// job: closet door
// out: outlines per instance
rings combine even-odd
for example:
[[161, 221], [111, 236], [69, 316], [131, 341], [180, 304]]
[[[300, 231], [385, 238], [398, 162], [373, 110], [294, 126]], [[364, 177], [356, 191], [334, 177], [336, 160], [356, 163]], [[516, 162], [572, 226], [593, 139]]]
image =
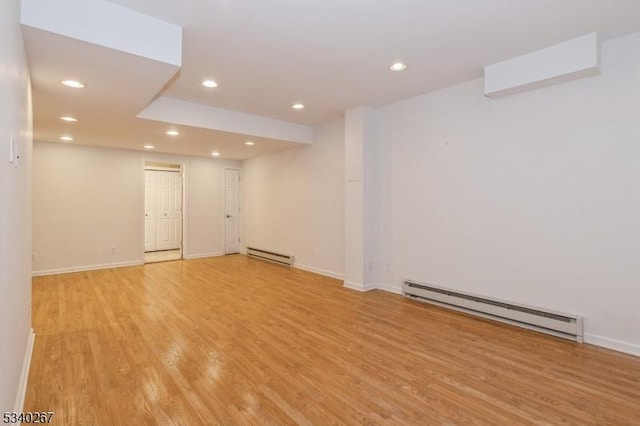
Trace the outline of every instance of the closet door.
[[156, 241], [156, 250], [168, 250], [180, 248], [182, 233], [182, 181], [180, 173], [176, 172], [156, 171], [157, 176], [156, 180], [157, 208]]
[[239, 211], [239, 194], [240, 172], [236, 169], [225, 169], [225, 253], [228, 254], [238, 253], [240, 248], [239, 233], [239, 223], [238, 219]]
[[145, 252], [156, 250], [156, 218], [157, 214], [154, 207], [156, 199], [155, 192], [155, 181], [156, 176], [154, 171], [145, 170], [145, 191], [144, 214]]
[[171, 182], [172, 200], [171, 198], [172, 208], [170, 215], [172, 224], [171, 225], [170, 241], [173, 248], [180, 248], [182, 241], [183, 216], [182, 209], [182, 203], [183, 199], [182, 194], [182, 178], [181, 173], [172, 173]]
[[156, 175], [157, 212], [156, 233], [156, 250], [168, 250], [172, 248], [171, 241], [171, 228], [172, 222], [169, 216], [171, 209], [171, 180], [172, 172], [155, 171]]

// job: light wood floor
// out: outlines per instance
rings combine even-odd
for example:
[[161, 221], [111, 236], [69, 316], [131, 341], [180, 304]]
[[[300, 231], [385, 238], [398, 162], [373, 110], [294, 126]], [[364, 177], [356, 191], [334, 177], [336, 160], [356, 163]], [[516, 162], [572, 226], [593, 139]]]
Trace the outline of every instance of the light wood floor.
[[340, 281], [235, 255], [231, 256], [35, 278], [33, 287], [34, 327], [37, 335], [24, 411], [55, 411], [54, 424], [92, 425], [199, 424], [493, 424], [595, 424], [638, 425], [640, 421], [640, 358], [563, 340], [437, 308], [380, 291], [360, 293], [342, 288]]
[[144, 257], [144, 263], [151, 263], [162, 262], [166, 261], [179, 260], [182, 256], [180, 248], [173, 250], [165, 250], [161, 251], [145, 252]]

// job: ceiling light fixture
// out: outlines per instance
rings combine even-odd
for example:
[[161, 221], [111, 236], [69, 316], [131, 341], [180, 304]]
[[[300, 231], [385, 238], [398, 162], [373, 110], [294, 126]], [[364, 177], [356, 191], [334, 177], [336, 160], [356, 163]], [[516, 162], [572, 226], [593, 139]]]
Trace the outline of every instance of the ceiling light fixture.
[[252, 141], [247, 141], [246, 140], [245, 145], [252, 146], [256, 144]]
[[78, 81], [74, 80], [63, 80], [62, 83], [64, 85], [71, 88], [84, 88], [85, 86], [84, 84]]
[[220, 155], [220, 153], [218, 152], [212, 152], [211, 155], [215, 157], [221, 156]]
[[147, 149], [153, 149], [156, 148], [152, 145], [144, 145], [144, 148]]
[[294, 103], [292, 106], [293, 109], [295, 109], [299, 110], [304, 108], [304, 105], [301, 103]]
[[395, 71], [402, 71], [406, 69], [407, 67], [407, 65], [405, 63], [401, 62], [395, 62], [397, 63], [393, 63], [390, 67], [390, 70]]
[[208, 88], [215, 88], [219, 85], [213, 80], [204, 80], [202, 83], [202, 85]]
[[165, 133], [170, 136], [178, 136], [179, 134], [180, 133], [176, 130], [172, 129], [171, 130], [167, 130]]
[[68, 122], [75, 122], [79, 121], [75, 118], [70, 116], [64, 116], [59, 118], [62, 120]]
[[64, 136], [60, 136], [60, 140], [68, 142], [73, 141], [73, 137], [66, 135], [62, 135]]

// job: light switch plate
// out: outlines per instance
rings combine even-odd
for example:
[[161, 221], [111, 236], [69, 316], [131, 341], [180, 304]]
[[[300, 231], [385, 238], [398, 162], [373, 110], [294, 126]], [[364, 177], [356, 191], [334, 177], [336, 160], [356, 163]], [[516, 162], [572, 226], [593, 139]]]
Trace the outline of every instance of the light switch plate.
[[14, 169], [19, 167], [19, 163], [20, 155], [18, 149], [18, 142], [13, 134], [11, 134], [9, 138], [10, 146], [10, 163], [14, 165]]
[[9, 150], [10, 148], [9, 162], [13, 164], [15, 162], [16, 154], [16, 149], [14, 140], [13, 136], [10, 136], [9, 139]]

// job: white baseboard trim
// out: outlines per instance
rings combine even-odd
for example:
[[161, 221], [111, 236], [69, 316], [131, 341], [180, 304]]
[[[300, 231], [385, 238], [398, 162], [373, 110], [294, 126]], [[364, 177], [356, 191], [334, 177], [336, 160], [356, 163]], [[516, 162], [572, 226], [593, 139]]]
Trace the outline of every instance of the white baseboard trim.
[[226, 254], [223, 252], [212, 252], [210, 253], [206, 253], [192, 254], [186, 255], [185, 254], [184, 259], [189, 260], [203, 258], [216, 257], [223, 256]]
[[391, 293], [395, 294], [402, 295], [402, 290], [401, 288], [388, 285], [381, 283], [375, 283], [361, 284], [345, 281], [344, 282], [343, 286], [350, 289], [364, 292], [372, 290], [380, 290]]
[[340, 280], [344, 280], [344, 275], [327, 270], [307, 265], [294, 263], [293, 267], [299, 269], [314, 273], [333, 278]]
[[366, 292], [371, 290], [376, 289], [376, 286], [371, 284], [363, 284], [347, 281], [345, 280], [343, 284], [344, 287], [353, 290], [362, 292]]
[[376, 284], [375, 288], [384, 291], [395, 294], [402, 295], [402, 289], [399, 287], [394, 287], [389, 285], [383, 284]]
[[14, 412], [19, 413], [23, 412], [24, 403], [26, 395], [29, 374], [35, 339], [35, 334], [33, 328], [31, 328], [29, 334], [28, 341], [24, 357], [16, 399], [14, 407]]
[[95, 265], [91, 265], [70, 267], [46, 270], [32, 271], [32, 276], [36, 277], [39, 276], [53, 275], [57, 274], [79, 272], [106, 269], [134, 266], [143, 265], [145, 262], [138, 260], [134, 261], [130, 261]]
[[584, 333], [584, 342], [595, 345], [621, 352], [637, 356], [640, 356], [640, 345], [630, 343], [588, 333]]

